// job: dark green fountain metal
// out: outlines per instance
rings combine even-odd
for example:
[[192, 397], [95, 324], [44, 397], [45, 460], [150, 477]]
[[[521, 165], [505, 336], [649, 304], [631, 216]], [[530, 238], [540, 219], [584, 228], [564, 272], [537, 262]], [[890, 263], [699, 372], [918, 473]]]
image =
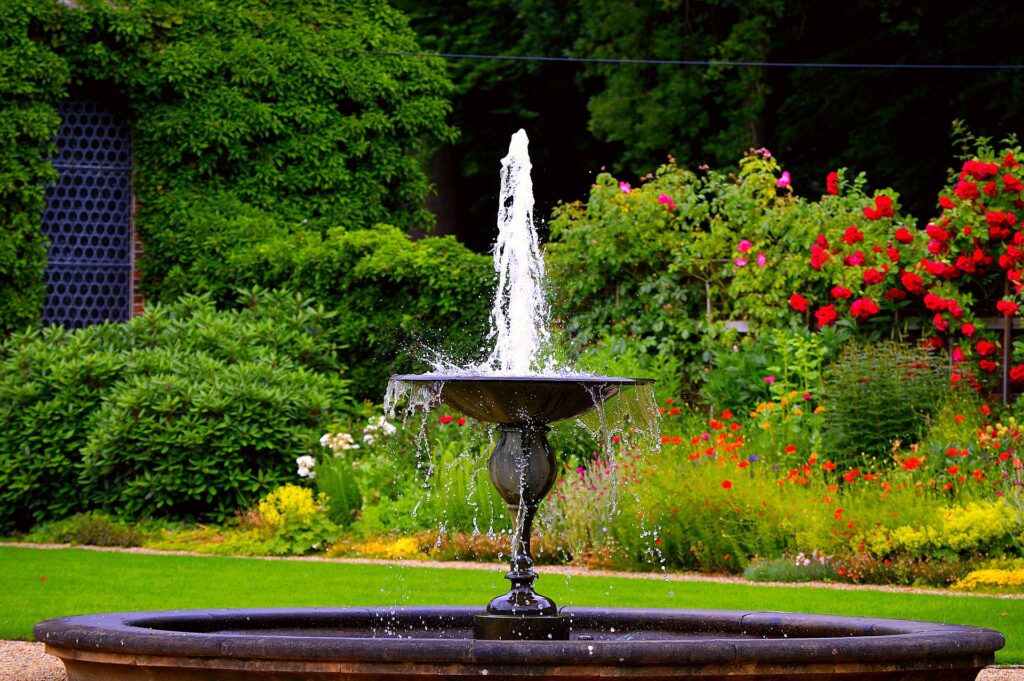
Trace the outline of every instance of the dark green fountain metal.
[[435, 395], [448, 405], [477, 420], [498, 424], [501, 435], [488, 463], [490, 479], [507, 505], [514, 524], [513, 548], [510, 571], [505, 576], [512, 584], [510, 592], [492, 599], [484, 613], [475, 617], [474, 635], [479, 640], [568, 640], [570, 627], [568, 616], [560, 615], [556, 605], [551, 599], [537, 593], [533, 585], [537, 576], [531, 550], [532, 525], [540, 503], [551, 489], [557, 476], [557, 462], [546, 435], [550, 423], [581, 416], [618, 394], [622, 389], [652, 382], [646, 379], [578, 375], [558, 376], [509, 376], [498, 374], [422, 374], [393, 376], [391, 381], [406, 384]]

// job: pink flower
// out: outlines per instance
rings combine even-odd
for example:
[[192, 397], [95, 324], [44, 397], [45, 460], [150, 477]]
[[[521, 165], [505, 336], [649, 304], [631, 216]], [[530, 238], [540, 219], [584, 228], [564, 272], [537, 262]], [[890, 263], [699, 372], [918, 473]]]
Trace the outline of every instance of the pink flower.
[[666, 194], [662, 193], [658, 198], [658, 203], [667, 205], [667, 206], [670, 211], [674, 211], [676, 208], [676, 206], [671, 198]]
[[733, 262], [738, 267], [743, 267], [747, 265], [747, 259], [743, 258], [735, 258]]
[[789, 171], [783, 171], [780, 178], [777, 181], [777, 187], [782, 188], [788, 187], [791, 183], [791, 177]]
[[770, 385], [771, 384], [775, 383], [777, 379], [774, 375], [764, 376], [764, 382]]
[[766, 267], [766, 255], [763, 253], [759, 253], [756, 260], [759, 267]]
[[737, 250], [743, 254], [747, 254], [750, 250], [752, 246], [751, 242], [745, 239], [740, 241], [737, 245]]
[[632, 192], [632, 188], [631, 190], [631, 185], [627, 182], [623, 181], [619, 183], [619, 187], [622, 192], [627, 194]]

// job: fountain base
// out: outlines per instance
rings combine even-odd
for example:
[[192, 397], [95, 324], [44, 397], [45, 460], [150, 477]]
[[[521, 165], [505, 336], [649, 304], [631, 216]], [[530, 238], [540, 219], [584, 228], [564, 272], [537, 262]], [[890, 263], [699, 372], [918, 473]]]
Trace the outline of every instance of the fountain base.
[[561, 613], [570, 621], [569, 641], [473, 639], [475, 607], [419, 607], [415, 608], [338, 608], [140, 612], [69, 617], [41, 622], [35, 626], [35, 639], [45, 642], [47, 652], [64, 660], [69, 681], [127, 680], [142, 681], [262, 679], [266, 680], [468, 678], [522, 679], [544, 677], [593, 681], [611, 678], [720, 681], [848, 679], [958, 681], [974, 679], [1005, 643], [1000, 633], [980, 628], [898, 620], [748, 611], [633, 610], [566, 607]]
[[480, 614], [474, 617], [474, 639], [510, 641], [514, 640], [553, 641], [564, 641], [570, 638], [571, 619], [568, 615], [527, 616]]

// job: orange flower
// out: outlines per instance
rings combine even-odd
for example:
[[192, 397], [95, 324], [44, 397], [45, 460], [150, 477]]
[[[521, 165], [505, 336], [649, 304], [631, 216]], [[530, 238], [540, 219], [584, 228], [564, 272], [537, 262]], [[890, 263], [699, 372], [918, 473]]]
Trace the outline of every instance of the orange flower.
[[862, 473], [857, 469], [853, 469], [843, 474], [844, 480], [848, 483], [852, 483]]
[[721, 413], [721, 418], [724, 419], [730, 419], [734, 417], [733, 413], [728, 409], [724, 409]]
[[902, 468], [905, 470], [914, 470], [922, 465], [922, 460], [916, 457], [907, 457], [902, 464]]
[[822, 466], [823, 469], [827, 471], [831, 471], [835, 470], [836, 466], [831, 460], [825, 462]]
[[786, 446], [784, 451], [788, 454], [792, 454], [796, 452], [797, 448], [793, 445], [791, 444]]
[[958, 466], [953, 466], [947, 467], [946, 472], [952, 475], [956, 475], [959, 471]]
[[837, 508], [834, 512], [834, 517], [836, 520], [840, 520], [843, 514], [844, 510], [843, 508]]

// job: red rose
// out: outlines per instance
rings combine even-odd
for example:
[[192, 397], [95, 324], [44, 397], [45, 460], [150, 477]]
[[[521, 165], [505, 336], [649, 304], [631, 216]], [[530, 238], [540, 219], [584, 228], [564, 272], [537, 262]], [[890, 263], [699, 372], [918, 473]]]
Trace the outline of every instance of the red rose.
[[1017, 384], [1024, 383], [1024, 365], [1016, 365], [1010, 369], [1009, 375], [1012, 382]]
[[947, 305], [946, 300], [934, 294], [929, 292], [924, 297], [923, 301], [926, 308], [932, 311], [940, 311], [945, 310]]
[[921, 277], [915, 273], [906, 270], [900, 273], [900, 279], [902, 284], [909, 292], [920, 295], [924, 292], [923, 281]]
[[868, 206], [863, 209], [865, 217], [871, 220], [876, 220], [887, 217], [894, 217], [894, 212], [892, 206], [892, 198], [885, 195], [880, 195], [875, 197], [874, 202], [874, 206]]
[[865, 257], [862, 251], [858, 250], [844, 257], [844, 263], [848, 266], [859, 266], [865, 264]]
[[975, 348], [978, 354], [983, 357], [995, 353], [997, 349], [995, 345], [988, 341], [983, 340], [976, 343]]
[[830, 304], [822, 307], [815, 312], [818, 328], [820, 329], [830, 325], [838, 319], [838, 314], [835, 309], [834, 305]]
[[893, 301], [900, 301], [906, 299], [907, 295], [905, 291], [901, 289], [896, 287], [892, 287], [885, 293], [883, 297], [888, 300]]
[[1002, 181], [1004, 185], [1003, 192], [1019, 192], [1024, 191], [1024, 186], [1018, 178], [1011, 174], [1009, 172], [1003, 176]]
[[990, 373], [996, 372], [997, 365], [995, 361], [987, 359], [979, 361], [979, 368], [984, 371]]
[[996, 303], [997, 310], [1006, 317], [1013, 316], [1018, 311], [1019, 307], [1015, 302], [1003, 300], [1001, 300]]
[[936, 329], [941, 332], [946, 332], [949, 327], [948, 323], [944, 318], [941, 313], [936, 313], [933, 318], [933, 323]]
[[937, 241], [942, 242], [948, 241], [951, 236], [951, 233], [945, 230], [941, 226], [933, 224], [928, 224], [925, 231], [928, 236]]
[[852, 295], [852, 291], [848, 288], [840, 286], [836, 286], [831, 289], [831, 294], [833, 298], [840, 299], [849, 299]]
[[872, 285], [880, 283], [884, 280], [884, 275], [874, 268], [866, 269], [863, 274], [863, 280], [866, 285]]
[[1021, 164], [1014, 159], [1013, 151], [1009, 151], [1006, 155], [1002, 161], [1001, 167], [1008, 168], [1016, 168], [1021, 167]]
[[829, 260], [831, 256], [827, 248], [815, 244], [811, 246], [811, 252], [810, 263], [813, 269], [818, 270]]
[[906, 226], [901, 226], [896, 231], [894, 235], [895, 240], [903, 244], [908, 244], [912, 242], [914, 237], [911, 231]]
[[860, 298], [853, 302], [850, 309], [851, 315], [856, 318], [859, 322], [863, 322], [872, 316], [878, 313], [879, 309], [878, 305], [872, 300], [868, 298]]
[[828, 174], [826, 180], [826, 190], [829, 195], [837, 195], [839, 190], [838, 183], [838, 172], [833, 171]]
[[970, 323], [966, 323], [961, 326], [961, 333], [968, 337], [973, 337], [976, 331], [976, 327]]
[[944, 209], [953, 209], [956, 205], [952, 200], [947, 197], [943, 196], [939, 198], [939, 205]]
[[964, 200], [972, 200], [980, 197], [980, 192], [975, 184], [975, 183], [962, 180], [957, 183], [953, 193], [958, 197]]
[[959, 256], [956, 261], [955, 266], [962, 271], [967, 273], [972, 274], [976, 271], [976, 265], [974, 259], [964, 256]]
[[864, 234], [855, 226], [848, 226], [845, 230], [842, 238], [842, 242], [850, 245], [864, 241]]
[[799, 312], [806, 312], [808, 309], [808, 300], [799, 294], [793, 293], [789, 299], [789, 304], [791, 308]]

